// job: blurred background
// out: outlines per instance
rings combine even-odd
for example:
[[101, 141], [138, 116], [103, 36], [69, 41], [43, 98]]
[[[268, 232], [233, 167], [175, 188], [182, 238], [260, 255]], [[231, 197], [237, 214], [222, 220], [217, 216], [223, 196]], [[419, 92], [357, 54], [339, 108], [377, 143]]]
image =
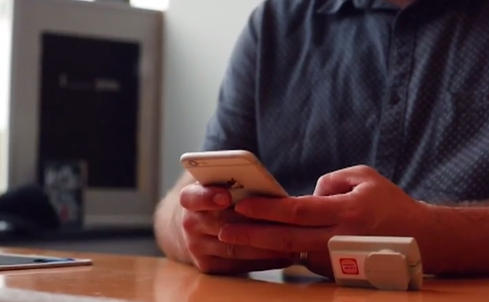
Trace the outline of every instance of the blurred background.
[[0, 246], [42, 247], [51, 249], [161, 256], [154, 241], [152, 227], [152, 213], [158, 201], [173, 184], [182, 171], [179, 161], [181, 153], [199, 148], [207, 120], [215, 108], [219, 86], [232, 48], [250, 13], [262, 0], [133, 0], [129, 1], [105, 0], [0, 0]]

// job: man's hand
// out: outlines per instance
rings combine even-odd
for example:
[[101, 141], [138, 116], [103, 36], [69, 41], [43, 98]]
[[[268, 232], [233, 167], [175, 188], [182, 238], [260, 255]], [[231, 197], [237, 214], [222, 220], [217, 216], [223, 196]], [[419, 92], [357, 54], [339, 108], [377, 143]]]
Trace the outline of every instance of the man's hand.
[[409, 236], [416, 236], [419, 221], [426, 205], [416, 202], [395, 185], [372, 169], [364, 166], [356, 166], [325, 175], [319, 179], [313, 196], [274, 199], [262, 198], [252, 198], [241, 201], [235, 207], [236, 212], [246, 217], [254, 219], [282, 223], [273, 225], [239, 222], [228, 223], [221, 228], [218, 239], [224, 243], [292, 253], [309, 252], [309, 270], [328, 277], [332, 275], [330, 260], [328, 252], [328, 240], [335, 235]]
[[182, 189], [180, 197], [180, 203], [183, 208], [181, 220], [186, 248], [195, 266], [201, 271], [206, 273], [231, 274], [244, 273], [254, 271], [282, 268], [290, 265], [293, 260], [292, 253], [273, 249], [236, 245], [218, 240], [217, 235], [223, 226], [231, 223], [246, 224], [257, 223], [237, 213], [231, 207], [231, 195], [226, 189], [218, 188], [203, 187], [197, 184], [192, 184]]

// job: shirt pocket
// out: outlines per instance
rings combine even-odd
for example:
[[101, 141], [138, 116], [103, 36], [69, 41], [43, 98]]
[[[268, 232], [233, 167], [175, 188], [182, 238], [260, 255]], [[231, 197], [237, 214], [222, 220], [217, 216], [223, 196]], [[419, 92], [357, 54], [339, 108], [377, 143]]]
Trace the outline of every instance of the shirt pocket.
[[461, 201], [489, 199], [489, 95], [484, 92], [448, 92], [439, 107], [439, 113], [436, 124], [436, 134], [434, 147], [429, 165], [432, 167], [425, 178], [421, 187], [427, 201]]

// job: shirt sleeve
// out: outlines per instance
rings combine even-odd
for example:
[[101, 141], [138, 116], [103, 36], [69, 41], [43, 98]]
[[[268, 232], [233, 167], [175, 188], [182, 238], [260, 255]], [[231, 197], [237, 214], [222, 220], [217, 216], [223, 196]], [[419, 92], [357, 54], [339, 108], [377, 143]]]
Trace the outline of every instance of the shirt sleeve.
[[203, 142], [201, 148], [202, 151], [210, 151], [236, 149], [240, 149], [247, 150], [256, 154], [258, 149], [257, 144], [255, 106], [256, 81], [257, 65], [258, 33], [257, 29], [259, 25], [259, 7], [253, 11], [253, 12], [237, 40], [234, 47], [219, 91], [217, 107], [207, 125]]

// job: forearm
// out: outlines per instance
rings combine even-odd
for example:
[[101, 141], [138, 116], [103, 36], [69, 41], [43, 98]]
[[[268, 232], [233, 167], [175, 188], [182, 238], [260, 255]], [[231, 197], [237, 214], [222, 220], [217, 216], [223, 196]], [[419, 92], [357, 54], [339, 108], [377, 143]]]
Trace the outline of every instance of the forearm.
[[179, 226], [179, 220], [181, 216], [181, 207], [178, 206], [178, 194], [174, 192], [170, 192], [160, 203], [155, 213], [154, 222], [154, 229], [156, 238], [158, 245], [167, 258], [177, 261], [186, 263], [190, 263], [190, 258], [184, 244], [182, 229]]
[[427, 205], [426, 203], [423, 217], [420, 217], [420, 228], [418, 232], [417, 240], [421, 250], [424, 269], [427, 274], [442, 275], [485, 275], [489, 274], [489, 262], [487, 258], [489, 254], [489, 207], [479, 204], [479, 206], [441, 206]]

